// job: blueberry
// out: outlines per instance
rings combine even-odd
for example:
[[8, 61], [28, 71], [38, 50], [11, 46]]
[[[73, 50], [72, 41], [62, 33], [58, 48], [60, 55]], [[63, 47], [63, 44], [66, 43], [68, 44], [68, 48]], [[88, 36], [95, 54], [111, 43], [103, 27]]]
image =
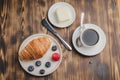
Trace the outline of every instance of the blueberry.
[[29, 66], [28, 69], [28, 71], [32, 72], [34, 69], [34, 67], [33, 66]]
[[41, 61], [36, 61], [35, 64], [36, 66], [40, 66], [41, 65]]
[[55, 45], [53, 46], [52, 47], [52, 51], [56, 51], [57, 50], [57, 46]]
[[45, 66], [48, 68], [52, 65], [51, 64], [50, 62], [46, 62]]
[[40, 71], [40, 74], [44, 74], [45, 72], [44, 68], [43, 70], [42, 68]]

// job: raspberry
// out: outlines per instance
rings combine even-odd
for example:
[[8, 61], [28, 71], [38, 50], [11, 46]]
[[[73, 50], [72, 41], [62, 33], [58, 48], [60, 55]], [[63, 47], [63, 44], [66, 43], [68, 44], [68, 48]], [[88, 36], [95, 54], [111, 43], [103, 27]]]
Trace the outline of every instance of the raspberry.
[[52, 54], [52, 58], [54, 61], [58, 61], [60, 58], [60, 57], [59, 53], [54, 53]]

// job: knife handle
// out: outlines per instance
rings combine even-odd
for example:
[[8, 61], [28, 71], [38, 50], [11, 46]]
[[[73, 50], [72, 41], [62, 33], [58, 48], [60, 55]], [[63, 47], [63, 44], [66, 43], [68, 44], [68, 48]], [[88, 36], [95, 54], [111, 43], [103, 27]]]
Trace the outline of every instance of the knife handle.
[[54, 32], [56, 31], [51, 27], [53, 26], [50, 26], [50, 25], [46, 19], [43, 19], [42, 22], [43, 26], [45, 26], [49, 31], [53, 33]]

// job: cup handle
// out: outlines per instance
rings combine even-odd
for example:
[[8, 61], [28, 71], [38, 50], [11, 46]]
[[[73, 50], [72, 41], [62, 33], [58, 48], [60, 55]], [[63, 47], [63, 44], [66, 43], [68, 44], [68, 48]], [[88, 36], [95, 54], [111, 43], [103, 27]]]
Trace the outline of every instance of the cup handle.
[[78, 47], [82, 47], [83, 45], [81, 42], [80, 35], [76, 40], [76, 44]]
[[[82, 47], [83, 45], [81, 42], [80, 36], [76, 39], [76, 44], [78, 47]], [[85, 28], [85, 26], [83, 25], [81, 25], [80, 30], [80, 35], [82, 32]]]

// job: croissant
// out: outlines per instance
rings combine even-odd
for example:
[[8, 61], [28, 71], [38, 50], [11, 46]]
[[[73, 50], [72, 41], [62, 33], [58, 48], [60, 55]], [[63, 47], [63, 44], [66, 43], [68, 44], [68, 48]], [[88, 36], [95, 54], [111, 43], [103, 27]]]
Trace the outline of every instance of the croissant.
[[41, 37], [33, 40], [28, 43], [24, 49], [20, 52], [19, 57], [21, 61], [26, 61], [39, 59], [39, 58], [43, 57], [43, 56], [47, 51], [49, 48], [51, 44], [50, 38], [49, 38], [46, 36], [42, 37]]

